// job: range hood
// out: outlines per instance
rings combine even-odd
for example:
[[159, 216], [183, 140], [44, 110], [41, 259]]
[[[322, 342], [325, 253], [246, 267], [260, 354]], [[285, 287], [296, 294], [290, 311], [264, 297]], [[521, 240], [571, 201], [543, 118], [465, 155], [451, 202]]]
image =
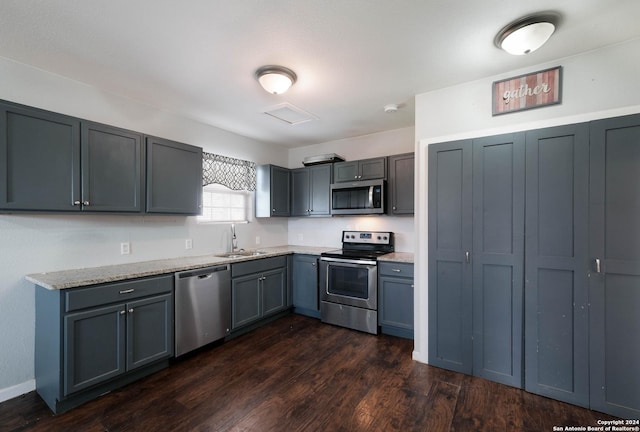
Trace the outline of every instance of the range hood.
[[326, 154], [314, 156], [305, 157], [303, 160], [303, 166], [310, 166], [320, 164], [330, 163], [344, 161], [344, 158], [334, 153], [329, 153], [331, 154]]

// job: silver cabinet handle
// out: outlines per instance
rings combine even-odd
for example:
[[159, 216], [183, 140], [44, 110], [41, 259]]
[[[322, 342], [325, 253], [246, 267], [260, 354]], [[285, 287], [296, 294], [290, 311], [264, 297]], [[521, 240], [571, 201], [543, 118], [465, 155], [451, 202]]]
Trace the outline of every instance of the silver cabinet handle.
[[393, 272], [399, 273], [402, 271], [399, 269], [392, 269]]
[[120, 294], [126, 294], [131, 293], [135, 291], [135, 289], [128, 289], [124, 290], [120, 290], [119, 293]]
[[601, 265], [601, 260], [598, 258], [596, 258], [595, 261], [595, 265], [596, 273], [600, 273], [602, 272]]
[[469, 251], [465, 251], [465, 259], [466, 263], [470, 263], [470, 253]]
[[133, 307], [132, 309], [131, 307], [128, 311], [129, 313], [133, 313], [134, 311]]

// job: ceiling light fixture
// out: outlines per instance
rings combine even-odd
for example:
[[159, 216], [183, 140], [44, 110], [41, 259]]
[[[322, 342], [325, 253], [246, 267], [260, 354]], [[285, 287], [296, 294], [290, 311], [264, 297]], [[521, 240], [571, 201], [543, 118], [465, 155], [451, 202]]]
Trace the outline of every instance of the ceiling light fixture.
[[559, 16], [554, 13], [544, 13], [527, 16], [519, 19], [505, 26], [496, 36], [494, 40], [495, 45], [510, 54], [515, 55], [522, 55], [531, 53], [541, 47], [550, 37], [554, 32], [559, 20]]
[[296, 74], [292, 70], [285, 67], [273, 65], [268, 65], [259, 68], [255, 73], [255, 77], [266, 91], [273, 94], [281, 94], [287, 91], [291, 85], [292, 85], [296, 82], [297, 78]]

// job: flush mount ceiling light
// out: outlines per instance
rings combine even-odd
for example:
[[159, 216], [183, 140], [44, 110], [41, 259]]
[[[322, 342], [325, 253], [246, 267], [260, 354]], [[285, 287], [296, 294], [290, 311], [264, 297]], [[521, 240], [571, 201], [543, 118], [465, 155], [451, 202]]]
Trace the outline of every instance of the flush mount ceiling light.
[[273, 65], [268, 65], [259, 68], [255, 73], [255, 77], [266, 91], [273, 94], [281, 94], [287, 91], [291, 85], [295, 83], [297, 79], [295, 72], [285, 67]]
[[557, 25], [559, 16], [553, 13], [545, 13], [541, 14], [531, 15], [517, 20], [504, 27], [496, 36], [494, 40], [495, 45], [510, 54], [515, 55], [522, 55], [530, 53], [538, 49], [548, 40], [555, 30]]

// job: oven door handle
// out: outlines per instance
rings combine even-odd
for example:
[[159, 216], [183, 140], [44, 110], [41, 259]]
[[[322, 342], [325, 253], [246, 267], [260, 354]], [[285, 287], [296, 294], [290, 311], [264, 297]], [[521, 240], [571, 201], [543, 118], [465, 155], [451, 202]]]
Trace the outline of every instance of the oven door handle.
[[376, 265], [376, 261], [369, 260], [347, 259], [337, 258], [325, 257], [321, 257], [321, 261], [336, 263], [340, 263], [360, 265], [365, 265], [374, 266]]

